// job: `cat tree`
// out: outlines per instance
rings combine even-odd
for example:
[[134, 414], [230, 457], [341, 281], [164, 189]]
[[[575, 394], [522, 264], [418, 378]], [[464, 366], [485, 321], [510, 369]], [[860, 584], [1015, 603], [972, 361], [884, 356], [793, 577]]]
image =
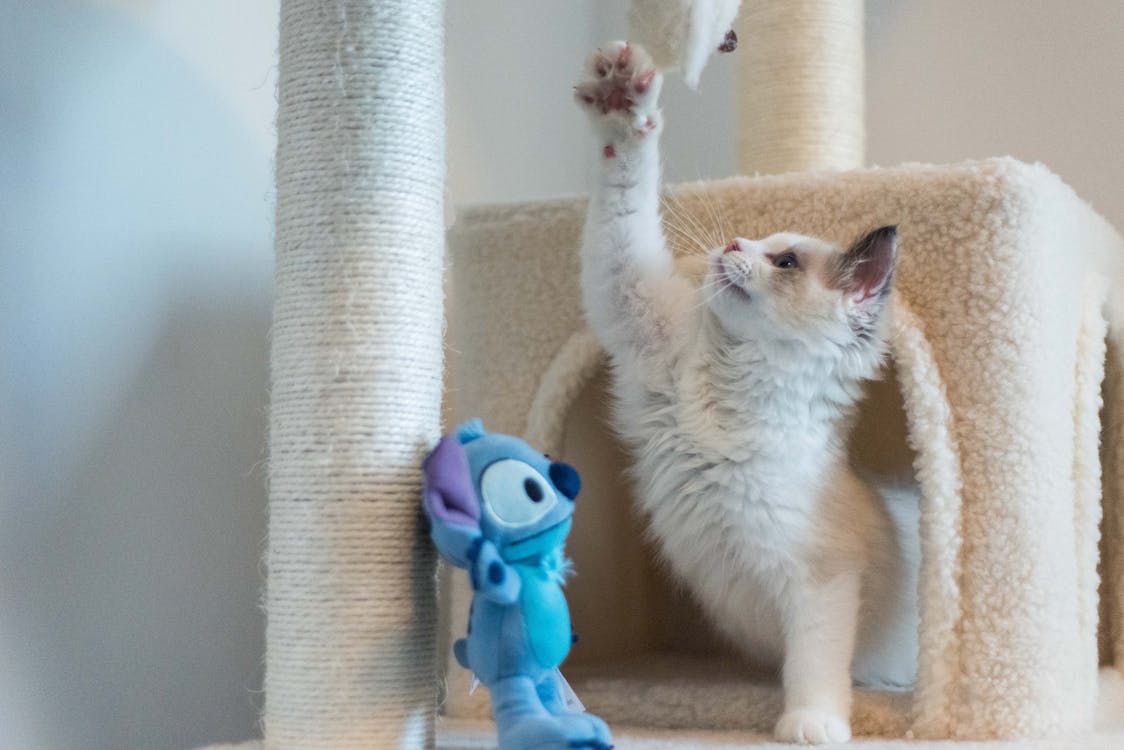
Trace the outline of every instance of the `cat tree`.
[[[1124, 419], [1105, 419], [1106, 479], [1102, 495], [1098, 441], [1107, 303], [1114, 335], [1124, 330], [1119, 291], [1106, 282], [1122, 254], [1120, 236], [1046, 169], [1009, 160], [841, 172], [862, 164], [861, 1], [755, 0], [742, 11], [742, 170], [785, 174], [684, 186], [672, 191], [678, 221], [711, 222], [717, 211], [744, 237], [791, 229], [840, 240], [879, 224], [898, 223], [902, 245], [892, 344], [898, 387], [875, 389], [856, 454], [877, 469], [913, 467], [923, 490], [922, 644], [917, 689], [910, 695], [860, 695], [855, 711], [858, 732], [957, 738], [1033, 736], [1089, 729], [1096, 690], [1098, 522], [1105, 506], [1101, 662], [1124, 655], [1119, 589], [1124, 521], [1116, 508], [1124, 482]], [[438, 433], [442, 359], [443, 135], [441, 0], [282, 0], [277, 161], [277, 283], [272, 366], [270, 541], [268, 557], [265, 746], [278, 749], [420, 747], [432, 745], [435, 705], [434, 558], [418, 525], [419, 461]], [[565, 200], [467, 210], [451, 235], [457, 349], [455, 417], [483, 416], [491, 429], [526, 434], [581, 467], [587, 482], [573, 538], [580, 575], [573, 587], [575, 622], [585, 637], [574, 655], [573, 682], [590, 707], [611, 721], [653, 726], [767, 727], [778, 709], [776, 688], [714, 667], [719, 645], [677, 650], [691, 607], [668, 592], [642, 543], [621, 543], [637, 532], [620, 475], [624, 460], [598, 415], [601, 356], [581, 321], [576, 272], [583, 201]], [[466, 674], [450, 669], [446, 713], [459, 717], [487, 712], [481, 692], [469, 699]], [[460, 628], [466, 591], [453, 587], [450, 621]]]

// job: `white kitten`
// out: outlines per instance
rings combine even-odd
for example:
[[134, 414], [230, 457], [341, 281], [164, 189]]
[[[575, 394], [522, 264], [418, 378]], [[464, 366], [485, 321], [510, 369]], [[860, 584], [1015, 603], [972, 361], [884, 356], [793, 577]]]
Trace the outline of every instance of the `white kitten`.
[[709, 255], [706, 281], [700, 289], [676, 273], [660, 224], [658, 137], [662, 123], [657, 103], [661, 79], [642, 48], [617, 41], [588, 60], [588, 79], [575, 87], [577, 100], [590, 114], [602, 151], [585, 230], [581, 278], [586, 317], [614, 362], [615, 425], [634, 455], [639, 501], [671, 569], [687, 584], [718, 625], [756, 661], [782, 665], [786, 707], [774, 731], [781, 740], [813, 743], [848, 740], [852, 678], [869, 685], [906, 687], [913, 681], [916, 665], [916, 502], [898, 501], [892, 518], [885, 501], [850, 470], [843, 450], [848, 417], [861, 393], [861, 382], [876, 373], [883, 355], [886, 305], [896, 252], [895, 228], [876, 229], [844, 252], [819, 239], [784, 232], [756, 241], [736, 237]]

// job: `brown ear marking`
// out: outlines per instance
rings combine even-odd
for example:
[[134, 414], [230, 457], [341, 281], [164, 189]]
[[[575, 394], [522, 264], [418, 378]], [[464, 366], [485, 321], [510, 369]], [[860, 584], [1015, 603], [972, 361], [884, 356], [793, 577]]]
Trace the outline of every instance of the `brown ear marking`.
[[866, 233], [838, 258], [834, 276], [835, 286], [858, 297], [857, 301], [862, 302], [876, 296], [880, 297], [888, 293], [895, 265], [897, 244], [897, 225], [887, 225]]

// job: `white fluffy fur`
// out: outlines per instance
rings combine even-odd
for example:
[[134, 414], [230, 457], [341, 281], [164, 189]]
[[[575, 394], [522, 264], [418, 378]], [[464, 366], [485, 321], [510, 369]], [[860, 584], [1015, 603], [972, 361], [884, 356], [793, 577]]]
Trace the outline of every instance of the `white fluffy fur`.
[[[842, 253], [826, 242], [793, 234], [778, 234], [757, 242], [738, 238], [727, 253], [720, 246], [709, 254], [706, 281], [701, 288], [677, 274], [663, 237], [659, 211], [659, 80], [642, 48], [615, 43], [589, 61], [589, 78], [576, 89], [606, 150], [590, 204], [583, 245], [582, 290], [588, 322], [613, 359], [616, 427], [634, 454], [640, 502], [665, 558], [718, 624], [752, 659], [782, 666], [786, 708], [774, 731], [781, 740], [815, 742], [848, 740], [851, 680], [885, 687], [911, 684], [916, 669], [916, 500], [908, 497], [889, 504], [848, 468], [843, 449], [847, 417], [861, 393], [861, 382], [877, 372], [884, 348], [884, 294], [864, 294], [839, 283]], [[796, 251], [801, 270], [774, 267], [775, 258]]]

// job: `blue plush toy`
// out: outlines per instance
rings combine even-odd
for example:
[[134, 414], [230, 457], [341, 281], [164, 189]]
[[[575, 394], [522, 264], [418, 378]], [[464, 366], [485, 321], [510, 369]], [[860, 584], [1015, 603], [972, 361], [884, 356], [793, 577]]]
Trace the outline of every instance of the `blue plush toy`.
[[431, 522], [433, 540], [442, 555], [456, 566], [468, 569], [474, 593], [466, 638], [458, 640], [453, 649], [458, 662], [490, 689], [501, 750], [539, 750], [571, 748], [606, 750], [612, 746], [608, 726], [596, 716], [567, 708], [564, 693], [566, 686], [557, 668], [566, 657], [573, 640], [567, 604], [561, 588], [568, 564], [562, 552], [580, 485], [578, 473], [568, 464], [553, 462], [515, 437], [486, 432], [478, 419], [443, 438], [424, 463], [425, 485], [424, 507]]

